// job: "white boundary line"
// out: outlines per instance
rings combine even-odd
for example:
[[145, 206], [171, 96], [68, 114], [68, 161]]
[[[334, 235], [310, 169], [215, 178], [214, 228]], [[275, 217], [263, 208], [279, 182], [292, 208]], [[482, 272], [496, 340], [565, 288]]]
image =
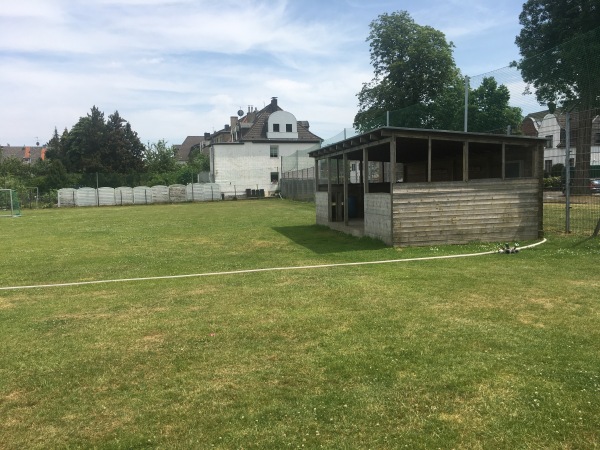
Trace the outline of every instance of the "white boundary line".
[[[373, 261], [341, 263], [301, 266], [278, 267], [217, 272], [148, 277], [102, 280], [63, 283], [0, 287], [0, 291], [31, 289], [42, 288], [65, 287], [113, 283], [158, 280], [212, 276], [242, 274], [262, 272], [327, 268], [353, 266], [395, 263], [460, 258], [497, 254], [498, 250], [479, 253], [426, 257]], [[541, 241], [527, 246], [519, 247], [519, 250], [535, 247], [548, 241], [545, 238]]]

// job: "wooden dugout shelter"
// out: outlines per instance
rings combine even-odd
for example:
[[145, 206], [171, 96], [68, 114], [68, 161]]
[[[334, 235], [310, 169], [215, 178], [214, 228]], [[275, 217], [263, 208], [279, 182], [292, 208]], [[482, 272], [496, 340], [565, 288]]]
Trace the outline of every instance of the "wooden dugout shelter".
[[541, 237], [543, 225], [543, 147], [545, 140], [541, 138], [434, 130], [384, 127], [309, 152], [316, 165], [316, 220], [318, 224], [359, 236], [369, 236], [394, 246], [417, 246], [476, 242], [517, 241]]

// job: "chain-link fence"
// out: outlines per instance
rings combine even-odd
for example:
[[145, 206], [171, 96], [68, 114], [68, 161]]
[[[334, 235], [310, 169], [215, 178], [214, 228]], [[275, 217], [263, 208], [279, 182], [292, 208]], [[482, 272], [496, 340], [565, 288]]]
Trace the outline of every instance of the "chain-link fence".
[[279, 181], [280, 195], [285, 198], [301, 201], [313, 201], [315, 190], [314, 161], [308, 154], [310, 151], [320, 148], [319, 144], [313, 147], [302, 151], [297, 151], [291, 155], [281, 157], [281, 177]]
[[544, 172], [545, 178], [544, 201], [545, 230], [550, 231], [583, 234], [597, 232], [600, 221], [600, 108], [582, 111], [555, 111], [536, 118], [529, 118], [531, 125], [537, 127], [538, 135], [546, 138], [544, 157]]
[[315, 187], [315, 166], [307, 168], [288, 171], [283, 173], [280, 182], [280, 192], [282, 197], [285, 198], [302, 201], [314, 201]]

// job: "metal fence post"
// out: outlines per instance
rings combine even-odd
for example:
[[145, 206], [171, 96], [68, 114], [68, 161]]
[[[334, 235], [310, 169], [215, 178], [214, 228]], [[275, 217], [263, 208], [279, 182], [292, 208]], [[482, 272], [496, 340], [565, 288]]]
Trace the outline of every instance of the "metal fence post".
[[566, 125], [565, 123], [566, 138], [565, 147], [566, 145], [565, 160], [565, 232], [570, 234], [570, 143], [570, 111], [566, 111]]

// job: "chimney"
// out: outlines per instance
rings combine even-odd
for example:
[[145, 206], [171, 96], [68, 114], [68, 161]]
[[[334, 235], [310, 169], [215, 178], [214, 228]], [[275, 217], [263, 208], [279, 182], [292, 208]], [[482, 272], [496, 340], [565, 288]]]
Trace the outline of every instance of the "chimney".
[[272, 97], [271, 100], [271, 107], [273, 110], [277, 109], [277, 97]]
[[209, 140], [210, 138], [210, 133], [206, 132], [204, 134], [204, 140]]
[[230, 116], [230, 125], [233, 130], [236, 126], [238, 122], [238, 117], [236, 116]]
[[224, 126], [224, 130], [226, 131], [230, 131], [230, 126], [229, 124], [225, 124]]

